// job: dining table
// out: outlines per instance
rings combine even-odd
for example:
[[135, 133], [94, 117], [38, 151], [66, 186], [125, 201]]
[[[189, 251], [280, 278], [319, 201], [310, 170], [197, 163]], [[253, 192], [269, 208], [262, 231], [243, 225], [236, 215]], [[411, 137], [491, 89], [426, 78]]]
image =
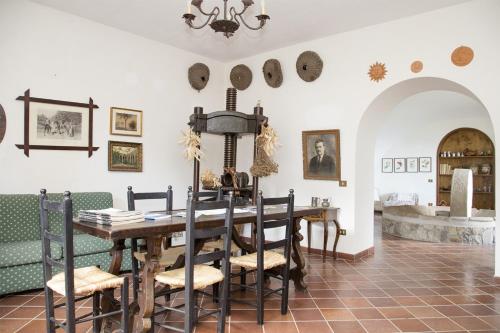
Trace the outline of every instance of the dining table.
[[[182, 210], [176, 210], [171, 212], [162, 211], [170, 217], [163, 219], [126, 224], [106, 225], [85, 221], [75, 218], [73, 222], [75, 229], [93, 236], [114, 242], [111, 251], [111, 263], [108, 271], [112, 274], [119, 276], [123, 258], [123, 251], [126, 250], [125, 241], [132, 238], [145, 240], [146, 250], [145, 261], [142, 266], [141, 289], [139, 301], [130, 303], [130, 326], [134, 332], [147, 333], [151, 328], [154, 309], [155, 281], [155, 276], [160, 270], [159, 260], [164, 247], [168, 246], [168, 242], [163, 242], [164, 237], [186, 230], [186, 218], [182, 214]], [[305, 269], [305, 259], [300, 246], [303, 237], [300, 232], [300, 221], [305, 216], [321, 213], [321, 207], [294, 206], [291, 251], [293, 264], [290, 270], [290, 278], [294, 283], [296, 289], [304, 291], [307, 287], [304, 278], [307, 273]], [[210, 228], [224, 225], [224, 214], [220, 215], [202, 215], [196, 218], [196, 228]], [[249, 207], [245, 211], [241, 210], [233, 216], [234, 225], [251, 224], [256, 224], [256, 210]], [[114, 298], [113, 291], [106, 291], [101, 304], [103, 313], [112, 311], [119, 306], [119, 301]], [[286, 207], [280, 206], [273, 206], [265, 209], [264, 214], [266, 219], [279, 219], [286, 218]], [[233, 227], [232, 238], [238, 246], [248, 253], [255, 252], [255, 247], [244, 239]], [[101, 332], [110, 333], [112, 329], [111, 320], [99, 323]], [[172, 268], [178, 268], [184, 266], [184, 259], [181, 254]], [[203, 246], [203, 241], [195, 246], [199, 251]]]

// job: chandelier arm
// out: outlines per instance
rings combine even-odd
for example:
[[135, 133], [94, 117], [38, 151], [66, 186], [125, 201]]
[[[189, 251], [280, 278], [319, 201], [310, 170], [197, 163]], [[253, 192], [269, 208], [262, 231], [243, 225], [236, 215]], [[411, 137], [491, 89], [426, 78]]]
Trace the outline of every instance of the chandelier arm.
[[[237, 14], [237, 17], [239, 17], [241, 21], [248, 29], [253, 30], [258, 30], [262, 29], [266, 22], [266, 20], [264, 19], [259, 20], [260, 22], [259, 26], [255, 27], [250, 26], [244, 19], [240, 14]], [[238, 21], [236, 17], [234, 18]]]
[[197, 26], [193, 25], [192, 20], [188, 20], [187, 23], [192, 29], [201, 29], [208, 25], [209, 23], [215, 19], [216, 19], [220, 12], [219, 8], [217, 7], [216, 7], [209, 13], [203, 15], [208, 16], [207, 20], [201, 25]]
[[196, 7], [203, 15], [208, 16], [212, 15], [216, 8], [218, 8], [219, 7], [215, 7], [209, 14], [209, 12], [205, 12], [202, 8], [202, 2], [204, 1], [200, 1], [194, 4], [192, 2], [192, 5]]
[[237, 13], [235, 7], [231, 7], [229, 11], [230, 16], [229, 20], [233, 21], [233, 20], [237, 21], [236, 17]]

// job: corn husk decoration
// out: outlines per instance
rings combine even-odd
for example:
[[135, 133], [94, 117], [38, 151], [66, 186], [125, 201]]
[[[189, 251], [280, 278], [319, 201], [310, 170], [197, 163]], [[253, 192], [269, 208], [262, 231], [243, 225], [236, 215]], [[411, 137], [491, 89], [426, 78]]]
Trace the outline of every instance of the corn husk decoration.
[[222, 186], [219, 177], [218, 177], [210, 170], [205, 170], [202, 175], [201, 177], [201, 181], [204, 187], [211, 188], [218, 188]]
[[194, 132], [190, 127], [188, 130], [182, 132], [182, 136], [179, 142], [185, 146], [184, 153], [185, 158], [189, 160], [197, 159], [199, 161], [204, 154], [200, 148], [201, 141], [201, 137]]
[[272, 127], [268, 126], [261, 126], [261, 134], [257, 136], [256, 140], [257, 152], [255, 161], [253, 165], [250, 169], [252, 176], [257, 177], [265, 177], [278, 172], [278, 164], [272, 160], [270, 156], [274, 154], [275, 150], [278, 146], [278, 135]]

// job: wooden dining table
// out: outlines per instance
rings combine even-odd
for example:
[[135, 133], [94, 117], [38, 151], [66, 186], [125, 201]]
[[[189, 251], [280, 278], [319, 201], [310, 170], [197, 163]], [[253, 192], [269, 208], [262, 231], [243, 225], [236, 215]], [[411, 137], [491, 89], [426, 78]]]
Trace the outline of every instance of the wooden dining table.
[[[175, 232], [181, 232], [186, 230], [186, 218], [175, 215], [181, 211], [165, 212], [173, 216], [152, 222], [145, 222], [117, 225], [103, 225], [74, 219], [74, 228], [87, 234], [107, 240], [111, 240], [114, 244], [111, 250], [112, 260], [109, 268], [109, 272], [116, 275], [120, 274], [126, 239], [138, 238], [145, 239], [147, 251], [142, 269], [142, 279], [140, 304], [133, 302], [130, 306], [130, 327], [133, 327], [133, 332], [148, 332], [152, 324], [152, 317], [154, 310], [155, 276], [160, 270], [159, 260], [162, 252], [163, 238]], [[321, 214], [321, 208], [300, 206], [294, 206], [292, 237], [292, 248], [291, 257], [295, 264], [290, 271], [290, 278], [298, 290], [305, 290], [307, 286], [304, 280], [306, 274], [304, 257], [300, 245], [302, 239], [300, 221], [304, 216], [317, 214]], [[224, 215], [218, 215], [206, 216], [202, 215], [196, 219], [196, 228], [206, 228], [224, 225]], [[234, 214], [234, 225], [256, 224], [256, 214], [253, 210], [247, 212]], [[119, 302], [114, 297], [112, 291], [108, 291], [102, 301], [103, 312], [108, 312], [119, 306]], [[281, 219], [286, 217], [286, 209], [281, 206], [266, 208], [264, 214], [266, 218], [275, 219]], [[233, 229], [232, 237], [238, 246], [250, 253], [255, 252], [255, 248], [241, 238], [237, 231]], [[111, 322], [104, 322], [102, 326], [102, 332], [112, 332]], [[185, 259], [180, 255], [173, 268], [182, 267]], [[203, 243], [199, 243], [196, 247], [201, 250]], [[135, 316], [139, 312], [139, 319], [134, 322]]]

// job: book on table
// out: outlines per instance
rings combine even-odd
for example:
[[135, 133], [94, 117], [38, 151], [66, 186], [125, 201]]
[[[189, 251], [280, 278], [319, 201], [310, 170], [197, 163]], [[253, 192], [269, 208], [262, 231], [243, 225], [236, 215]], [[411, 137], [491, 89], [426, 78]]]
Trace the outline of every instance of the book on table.
[[80, 220], [90, 222], [107, 225], [113, 225], [133, 223], [144, 222], [144, 213], [140, 211], [127, 211], [114, 208], [106, 208], [108, 209], [94, 210], [80, 210], [78, 215]]

